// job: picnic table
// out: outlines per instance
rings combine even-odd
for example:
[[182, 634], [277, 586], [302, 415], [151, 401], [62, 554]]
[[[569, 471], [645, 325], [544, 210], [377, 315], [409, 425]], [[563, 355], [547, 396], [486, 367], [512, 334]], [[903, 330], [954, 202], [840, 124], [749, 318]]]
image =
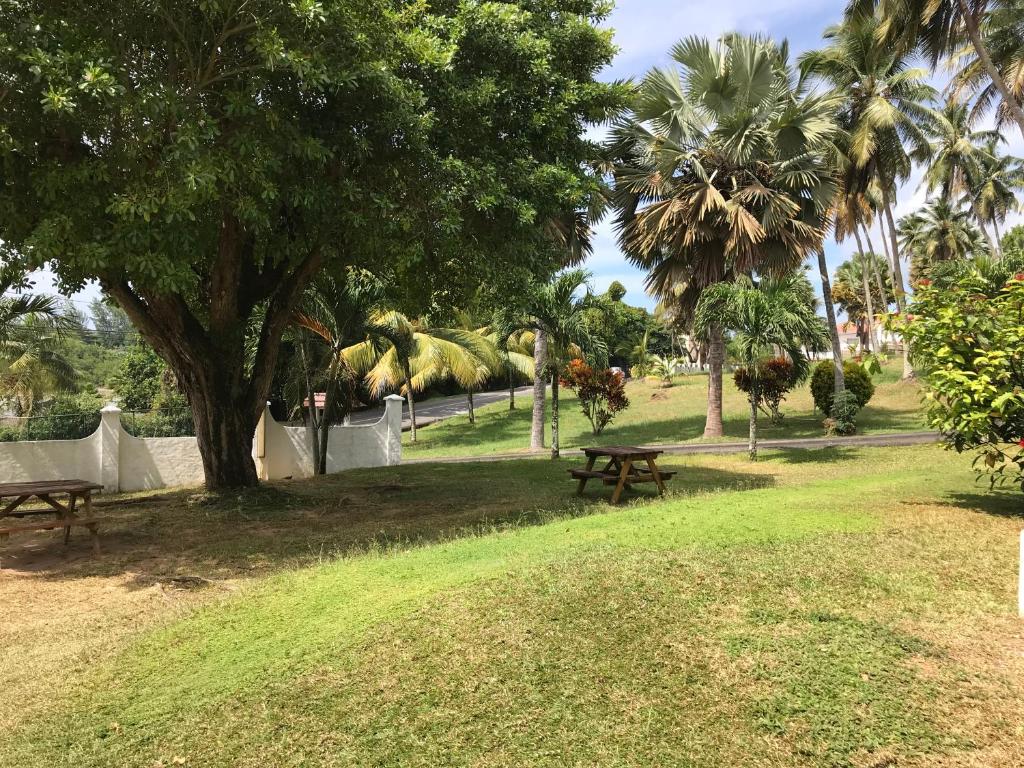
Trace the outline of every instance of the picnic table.
[[[655, 482], [661, 495], [665, 490], [665, 481], [675, 475], [675, 471], [663, 472], [657, 467], [656, 459], [663, 451], [654, 449], [631, 446], [584, 447], [582, 451], [588, 458], [586, 469], [569, 469], [572, 477], [578, 481], [577, 493], [581, 496], [589, 479], [601, 480], [605, 485], [616, 485], [610, 501], [614, 504], [618, 502], [623, 491], [638, 483]], [[607, 458], [608, 461], [602, 470], [594, 470], [595, 465], [600, 458]]]
[[[8, 538], [10, 534], [24, 531], [64, 529], [64, 544], [68, 543], [72, 526], [83, 526], [89, 530], [94, 551], [98, 554], [100, 550], [97, 529], [98, 521], [92, 517], [92, 491], [102, 489], [102, 485], [79, 479], [0, 484], [0, 536], [0, 540]], [[42, 515], [55, 515], [56, 519], [17, 523], [9, 523], [6, 518], [22, 519]], [[46, 503], [47, 508], [35, 508], [25, 509], [22, 505], [34, 498]], [[76, 511], [79, 499], [83, 502], [85, 517], [79, 517]], [[53, 497], [66, 494], [69, 498], [65, 504]]]

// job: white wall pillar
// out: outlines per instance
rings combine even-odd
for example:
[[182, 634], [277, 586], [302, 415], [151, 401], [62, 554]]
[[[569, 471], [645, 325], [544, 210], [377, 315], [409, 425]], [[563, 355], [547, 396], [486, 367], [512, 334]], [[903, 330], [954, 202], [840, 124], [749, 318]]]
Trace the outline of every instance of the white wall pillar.
[[267, 428], [267, 424], [272, 417], [270, 413], [270, 402], [267, 401], [257, 425], [253, 442], [253, 457], [257, 473], [259, 479], [264, 481], [269, 480], [269, 458], [267, 455], [267, 442], [266, 438]]
[[402, 415], [405, 398], [395, 394], [385, 397], [385, 421], [388, 433], [387, 438], [386, 460], [388, 466], [401, 464], [401, 456]]
[[104, 492], [115, 493], [120, 490], [119, 465], [120, 461], [119, 449], [121, 429], [121, 410], [115, 403], [111, 402], [101, 409], [100, 440], [99, 446], [100, 454], [100, 479]]

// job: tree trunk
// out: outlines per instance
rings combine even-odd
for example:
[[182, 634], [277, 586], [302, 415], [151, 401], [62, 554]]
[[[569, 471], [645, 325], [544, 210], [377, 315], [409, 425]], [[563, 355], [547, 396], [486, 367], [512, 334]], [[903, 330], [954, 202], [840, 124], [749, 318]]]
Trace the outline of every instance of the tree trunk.
[[1004, 79], [998, 69], [994, 64], [981, 36], [978, 19], [971, 11], [966, 0], [958, 0], [959, 11], [963, 19], [968, 36], [982, 65], [993, 84], [999, 92], [1007, 109], [1017, 123], [1023, 137], [1024, 135], [1024, 112], [1010, 91]]
[[819, 248], [818, 255], [819, 273], [822, 285], [823, 302], [825, 306], [826, 315], [829, 326], [835, 374], [835, 395], [845, 390], [845, 384], [841, 343], [839, 337], [834, 304], [832, 296], [831, 285], [824, 250]]
[[317, 474], [323, 475], [327, 474], [327, 457], [329, 445], [330, 428], [335, 415], [334, 413], [336, 401], [337, 385], [335, 366], [333, 362], [329, 368], [325, 391], [324, 407], [320, 420], [320, 445], [318, 456]]
[[993, 256], [996, 254], [996, 244], [991, 235], [985, 223], [984, 218], [980, 213], [976, 204], [972, 201], [972, 211], [974, 214], [978, 224], [978, 226], [986, 240]]
[[723, 371], [725, 352], [724, 332], [721, 326], [715, 325], [710, 328], [707, 359], [709, 370], [706, 420], [704, 432], [704, 438], [722, 437], [723, 433], [722, 411], [723, 383]]
[[407, 400], [409, 408], [410, 422], [410, 430], [411, 442], [415, 443], [417, 439], [417, 429], [415, 409], [415, 401], [411, 377], [407, 370], [405, 384], [407, 392]]
[[210, 490], [250, 487], [257, 486], [258, 480], [252, 450], [256, 421], [245, 409], [239, 407], [239, 398], [230, 392], [231, 386], [214, 388], [196, 387], [194, 380], [186, 380], [182, 385], [193, 412], [197, 441], [203, 463], [206, 488]]
[[320, 459], [320, 444], [319, 435], [320, 423], [317, 418], [317, 412], [315, 398], [315, 389], [310, 373], [310, 368], [306, 343], [304, 339], [299, 346], [302, 365], [305, 373], [307, 396], [307, 408], [309, 423], [309, 430], [314, 474], [319, 473]]
[[[875, 251], [870, 236], [870, 231], [868, 227], [862, 223], [869, 254], [873, 274], [881, 299], [884, 303], [882, 310], [883, 314], [888, 312], [888, 305], [889, 293], [885, 288], [885, 284], [879, 270]], [[891, 265], [887, 260], [886, 264], [891, 283], [892, 269]]]
[[995, 256], [998, 261], [1002, 259], [1001, 235], [999, 230], [997, 216], [993, 215], [992, 223], [995, 234], [996, 242], [996, 247]]
[[474, 406], [473, 391], [469, 390], [467, 393], [468, 413], [469, 424], [475, 424], [475, 413]]
[[558, 459], [560, 455], [559, 450], [559, 375], [556, 369], [552, 374], [551, 388], [552, 398], [551, 439], [551, 459]]
[[876, 341], [874, 333], [874, 311], [867, 274], [867, 265], [862, 242], [858, 228], [854, 225], [853, 230], [862, 261], [861, 265], [862, 279], [862, 289], [864, 293], [865, 305], [867, 314], [865, 319], [869, 341], [870, 351], [875, 352]]
[[508, 373], [509, 385], [509, 410], [511, 411], [515, 410], [515, 385], [514, 374], [510, 368]]
[[[901, 263], [895, 222], [892, 212], [892, 208], [888, 188], [882, 184], [883, 205], [886, 221], [888, 225], [892, 252], [892, 261], [894, 272], [894, 292], [898, 310], [901, 314], [905, 311], [906, 303], [906, 292]], [[909, 351], [907, 343], [903, 339], [903, 379], [908, 380], [914, 378], [914, 372], [909, 357]]]
[[546, 336], [543, 330], [537, 328], [534, 347], [534, 379], [530, 449], [540, 449], [544, 447], [544, 418], [546, 386], [546, 378], [545, 374], [547, 351], [547, 343]]
[[758, 409], [759, 397], [757, 384], [751, 387], [750, 398], [749, 437], [748, 453], [751, 461], [757, 461], [757, 443]]

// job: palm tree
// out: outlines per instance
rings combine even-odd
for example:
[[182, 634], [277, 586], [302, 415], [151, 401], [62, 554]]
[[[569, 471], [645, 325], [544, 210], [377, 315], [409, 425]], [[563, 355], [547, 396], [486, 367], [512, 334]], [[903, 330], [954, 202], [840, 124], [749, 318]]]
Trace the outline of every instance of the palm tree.
[[1009, 213], [1018, 211], [1020, 207], [1017, 198], [1017, 192], [1024, 190], [1024, 162], [1020, 158], [998, 154], [997, 140], [989, 140], [984, 147], [985, 151], [980, 160], [979, 176], [970, 194], [970, 201], [979, 221], [991, 224], [994, 232], [993, 245], [994, 256], [1001, 257], [1001, 234], [999, 228], [1000, 222], [1004, 222]]
[[866, 276], [873, 271], [871, 264], [882, 259], [875, 254], [870, 252], [857, 252], [837, 268], [833, 288], [833, 296], [838, 306], [857, 327], [862, 346], [870, 349], [875, 342], [872, 337], [873, 320], [875, 308], [888, 305], [892, 292], [891, 284], [884, 282], [880, 290], [877, 285], [872, 286]]
[[[993, 63], [997, 68], [1012, 97], [1012, 102], [1018, 105], [1024, 103], [1024, 58], [1021, 54], [1024, 49], [1024, 20], [1018, 7], [1006, 3], [996, 5], [988, 11], [982, 28], [983, 40]], [[955, 68], [948, 91], [953, 98], [971, 103], [972, 122], [987, 115], [994, 105], [996, 126], [1001, 128], [1015, 119], [999, 90], [988, 75], [985, 66], [970, 43], [951, 54], [950, 65]]]
[[26, 293], [32, 287], [27, 272], [14, 263], [0, 264], [0, 396], [15, 401], [21, 413], [31, 414], [38, 399], [47, 392], [72, 387], [78, 374], [64, 355], [63, 346], [64, 335], [73, 327], [73, 321], [62, 314], [57, 297]]
[[968, 211], [955, 209], [948, 201], [938, 198], [919, 211], [902, 218], [899, 224], [901, 242], [905, 250], [911, 254], [911, 275], [915, 281], [925, 276], [933, 264], [967, 258], [975, 255], [987, 253], [986, 245], [982, 235]]
[[529, 326], [542, 332], [547, 342], [546, 364], [551, 383], [552, 414], [551, 419], [551, 458], [559, 458], [559, 378], [563, 366], [571, 359], [585, 354], [603, 361], [607, 354], [604, 342], [592, 333], [586, 314], [597, 304], [588, 286], [590, 274], [583, 270], [575, 269], [559, 273], [548, 283], [539, 287], [529, 301], [527, 307]]
[[346, 349], [344, 353], [360, 360], [373, 355], [375, 361], [366, 373], [367, 387], [376, 395], [398, 390], [405, 394], [409, 407], [412, 442], [418, 438], [415, 410], [415, 394], [444, 379], [451, 378], [466, 388], [479, 386], [499, 364], [497, 350], [484, 336], [474, 331], [458, 328], [433, 327], [420, 319], [410, 319], [398, 311], [384, 310], [371, 314], [369, 332], [364, 340]]
[[496, 313], [492, 324], [479, 330], [495, 348], [501, 362], [501, 368], [507, 378], [509, 390], [509, 411], [515, 410], [516, 374], [528, 378], [535, 374], [535, 364], [534, 349], [536, 341], [536, 333], [534, 329], [521, 329], [502, 313]]
[[827, 330], [816, 312], [813, 290], [801, 271], [776, 280], [766, 280], [755, 286], [747, 277], [732, 283], [719, 283], [705, 291], [697, 306], [695, 327], [703, 334], [718, 324], [734, 332], [731, 348], [751, 374], [749, 432], [749, 455], [752, 462], [757, 460], [757, 426], [761, 395], [758, 385], [759, 368], [765, 360], [773, 357], [780, 348], [792, 361], [798, 379], [805, 378], [809, 370], [809, 359], [805, 350], [815, 351], [825, 349], [829, 342]]
[[1012, 21], [1019, 21], [1019, 8], [1010, 0], [850, 0], [846, 16], [870, 14], [878, 7], [883, 23], [879, 30], [879, 38], [905, 52], [921, 49], [930, 60], [933, 67], [943, 58], [958, 51], [968, 40], [978, 60], [978, 67], [983, 70], [1000, 97], [1001, 102], [1024, 136], [1024, 112], [986, 44], [986, 32], [984, 28], [989, 11], [999, 11], [1004, 8]]
[[[671, 51], [676, 67], [650, 70], [641, 85], [630, 117], [612, 132], [620, 160], [614, 174], [617, 236], [628, 259], [648, 271], [647, 287], [659, 297], [674, 297], [683, 316], [691, 316], [704, 289], [740, 274], [784, 274], [821, 248], [824, 236], [824, 216], [834, 194], [833, 178], [825, 159], [833, 129], [834, 98], [811, 93], [798, 82], [787, 59], [788, 49], [760, 36], [725, 35], [715, 46], [697, 36], [680, 41]], [[711, 327], [708, 334], [709, 387], [705, 437], [722, 435], [722, 370], [725, 349], [722, 328]]]

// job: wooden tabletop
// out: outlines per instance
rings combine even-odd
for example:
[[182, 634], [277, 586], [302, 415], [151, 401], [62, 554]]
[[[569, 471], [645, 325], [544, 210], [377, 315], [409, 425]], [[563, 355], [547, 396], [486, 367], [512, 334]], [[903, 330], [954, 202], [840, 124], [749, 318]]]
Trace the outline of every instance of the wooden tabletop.
[[593, 456], [599, 457], [604, 456], [615, 458], [643, 458], [656, 456], [662, 454], [662, 450], [632, 446], [602, 446], [600, 447], [586, 447], [581, 449], [588, 457]]
[[7, 483], [0, 483], [0, 498], [16, 496], [62, 493], [77, 493], [95, 490], [101, 490], [103, 486], [94, 482], [78, 479]]

